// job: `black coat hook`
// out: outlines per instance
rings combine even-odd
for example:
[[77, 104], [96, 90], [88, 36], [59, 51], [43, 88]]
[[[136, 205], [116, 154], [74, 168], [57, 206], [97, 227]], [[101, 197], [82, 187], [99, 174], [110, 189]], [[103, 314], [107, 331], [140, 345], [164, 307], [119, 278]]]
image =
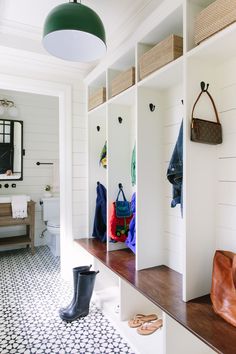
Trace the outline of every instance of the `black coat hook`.
[[150, 103], [149, 106], [151, 112], [154, 112], [156, 107], [155, 106], [154, 104]]
[[123, 120], [122, 118], [123, 117], [118, 117], [118, 121], [121, 125]]
[[122, 183], [119, 183], [118, 186], [119, 189], [122, 189], [123, 187]]
[[181, 104], [184, 105], [184, 101], [185, 100], [181, 99]]
[[202, 92], [207, 92], [209, 87], [209, 83], [205, 84], [205, 83], [203, 80], [200, 84]]
[[97, 126], [96, 128], [99, 133], [100, 130], [100, 126]]

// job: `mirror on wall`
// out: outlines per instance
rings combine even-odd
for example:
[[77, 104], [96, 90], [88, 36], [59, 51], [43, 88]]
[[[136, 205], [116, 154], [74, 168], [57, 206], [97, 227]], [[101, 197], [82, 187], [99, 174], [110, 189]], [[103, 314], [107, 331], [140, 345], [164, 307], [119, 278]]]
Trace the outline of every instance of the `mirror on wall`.
[[0, 119], [0, 180], [23, 180], [23, 121], [15, 120]]

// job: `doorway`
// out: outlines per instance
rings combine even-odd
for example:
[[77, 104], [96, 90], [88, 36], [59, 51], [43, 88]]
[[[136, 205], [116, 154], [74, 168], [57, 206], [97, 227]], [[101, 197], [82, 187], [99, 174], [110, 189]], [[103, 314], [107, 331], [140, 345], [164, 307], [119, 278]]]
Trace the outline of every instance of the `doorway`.
[[60, 219], [61, 223], [60, 228], [61, 258], [61, 266], [62, 276], [66, 276], [70, 252], [73, 239], [72, 232], [72, 132], [71, 109], [71, 100], [72, 94], [70, 85], [61, 84], [45, 81], [31, 79], [8, 75], [0, 74], [1, 85], [0, 89], [50, 96], [57, 97], [59, 101], [59, 149], [60, 171]]

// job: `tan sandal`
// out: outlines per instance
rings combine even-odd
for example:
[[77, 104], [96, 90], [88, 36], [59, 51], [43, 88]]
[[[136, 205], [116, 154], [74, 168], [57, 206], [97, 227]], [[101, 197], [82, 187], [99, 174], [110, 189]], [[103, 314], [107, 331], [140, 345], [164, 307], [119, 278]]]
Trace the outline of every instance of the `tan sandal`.
[[157, 318], [158, 318], [156, 314], [145, 315], [141, 314], [136, 314], [138, 315], [135, 315], [134, 319], [133, 319], [129, 321], [128, 322], [129, 327], [134, 328], [136, 328], [142, 325], [147, 322], [157, 320]]
[[141, 327], [137, 328], [137, 332], [141, 335], [148, 335], [153, 333], [157, 330], [163, 326], [163, 322], [162, 319], [158, 319], [158, 320], [154, 322], [150, 322], [144, 323]]

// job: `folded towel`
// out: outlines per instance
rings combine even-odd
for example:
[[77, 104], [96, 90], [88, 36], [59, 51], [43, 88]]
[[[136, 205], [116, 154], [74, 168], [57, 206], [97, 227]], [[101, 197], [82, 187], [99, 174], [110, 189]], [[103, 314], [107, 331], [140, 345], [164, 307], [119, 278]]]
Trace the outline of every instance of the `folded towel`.
[[18, 196], [12, 196], [12, 200], [11, 204], [12, 208], [12, 217], [15, 218], [26, 218], [27, 216], [27, 196], [25, 195], [20, 195]]

